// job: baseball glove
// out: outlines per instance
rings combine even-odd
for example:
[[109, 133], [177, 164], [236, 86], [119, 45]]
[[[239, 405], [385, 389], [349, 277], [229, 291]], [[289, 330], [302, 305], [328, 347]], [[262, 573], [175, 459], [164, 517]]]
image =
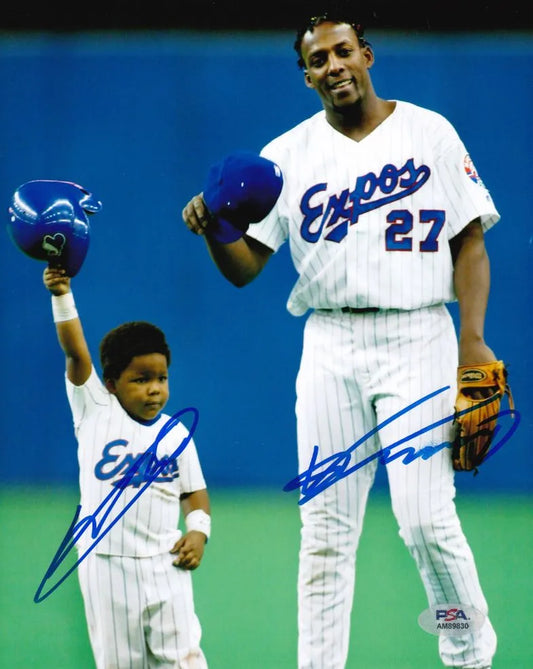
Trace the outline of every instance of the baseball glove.
[[456, 428], [455, 438], [452, 447], [452, 463], [455, 471], [474, 471], [475, 476], [478, 472], [478, 468], [486, 458], [490, 448], [496, 428], [502, 399], [507, 394], [510, 408], [515, 409], [510, 387], [507, 382], [508, 373], [502, 360], [482, 364], [458, 367], [457, 380], [457, 392], [454, 423]]

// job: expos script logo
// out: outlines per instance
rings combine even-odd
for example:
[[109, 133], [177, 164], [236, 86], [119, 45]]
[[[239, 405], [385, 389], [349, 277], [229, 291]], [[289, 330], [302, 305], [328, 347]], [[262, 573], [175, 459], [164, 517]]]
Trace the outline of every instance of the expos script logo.
[[414, 159], [410, 158], [399, 168], [391, 164], [386, 164], [378, 176], [373, 172], [357, 177], [353, 190], [345, 189], [340, 193], [331, 195], [326, 204], [316, 202], [316, 195], [328, 189], [327, 182], [315, 184], [306, 191], [302, 197], [300, 204], [301, 211], [304, 216], [300, 229], [302, 238], [307, 242], [316, 243], [325, 231], [324, 239], [339, 243], [347, 236], [349, 226], [357, 223], [360, 215], [398, 200], [413, 193], [423, 186], [429, 178], [431, 171], [427, 165], [415, 166]]
[[[121, 488], [121, 480], [127, 480], [130, 486], [137, 488], [146, 481], [165, 482], [170, 482], [179, 476], [177, 457], [172, 458], [167, 456], [159, 458], [154, 455], [147, 459], [143, 452], [136, 455], [129, 453], [124, 453], [123, 449], [127, 447], [129, 441], [122, 439], [117, 439], [110, 442], [103, 448], [102, 457], [97, 463], [94, 470], [96, 478], [100, 480], [108, 480], [121, 475], [112, 485]], [[140, 464], [137, 469], [132, 469], [139, 460]], [[153, 474], [157, 469], [158, 475], [154, 478]], [[129, 471], [134, 471], [133, 475], [129, 477]]]

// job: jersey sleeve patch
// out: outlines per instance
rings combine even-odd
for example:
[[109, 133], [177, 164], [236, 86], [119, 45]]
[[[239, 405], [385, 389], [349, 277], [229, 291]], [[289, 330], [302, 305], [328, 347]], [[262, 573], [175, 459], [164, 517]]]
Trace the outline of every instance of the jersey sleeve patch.
[[482, 187], [485, 188], [483, 181], [481, 179], [469, 154], [466, 154], [464, 158], [464, 169], [466, 174], [473, 182]]

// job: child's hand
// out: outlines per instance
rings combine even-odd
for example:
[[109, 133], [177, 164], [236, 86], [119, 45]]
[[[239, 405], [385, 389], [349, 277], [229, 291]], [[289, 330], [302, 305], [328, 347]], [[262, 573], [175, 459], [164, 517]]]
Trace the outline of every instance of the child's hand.
[[65, 270], [61, 268], [48, 266], [44, 271], [43, 276], [43, 281], [46, 288], [54, 295], [62, 295], [70, 292], [70, 279], [66, 274]]
[[180, 538], [169, 553], [177, 554], [177, 558], [173, 563], [174, 565], [184, 569], [193, 570], [199, 566], [203, 556], [206, 539], [206, 535], [199, 531], [192, 530]]

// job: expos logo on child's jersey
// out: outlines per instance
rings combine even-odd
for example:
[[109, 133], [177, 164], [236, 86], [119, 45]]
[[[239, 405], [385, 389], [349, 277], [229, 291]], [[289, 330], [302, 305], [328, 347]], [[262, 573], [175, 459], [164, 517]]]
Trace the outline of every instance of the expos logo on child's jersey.
[[163, 456], [159, 458], [149, 451], [136, 454], [125, 452], [129, 442], [124, 439], [115, 439], [104, 446], [101, 459], [97, 462], [94, 472], [97, 479], [105, 481], [116, 478], [112, 485], [118, 487], [131, 486], [137, 488], [145, 482], [171, 482], [179, 476], [179, 471], [177, 457]]

